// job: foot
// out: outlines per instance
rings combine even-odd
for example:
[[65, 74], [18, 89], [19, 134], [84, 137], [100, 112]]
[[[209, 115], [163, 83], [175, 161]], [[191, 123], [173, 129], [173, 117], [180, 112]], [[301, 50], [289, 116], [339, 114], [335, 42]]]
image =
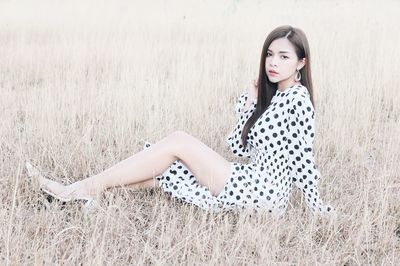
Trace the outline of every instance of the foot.
[[69, 198], [69, 197], [66, 192], [66, 186], [60, 183], [49, 179], [44, 177], [42, 177], [39, 181], [39, 187], [48, 191], [62, 198]]
[[90, 190], [85, 186], [84, 182], [80, 181], [78, 181], [69, 185], [64, 185], [54, 181], [44, 178], [45, 183], [43, 183], [40, 187], [55, 195], [60, 198], [67, 200], [78, 199], [84, 199], [91, 200], [97, 198], [97, 195], [93, 193], [90, 193]]
[[26, 164], [26, 169], [28, 174], [32, 179], [37, 181], [40, 189], [44, 189], [58, 197], [68, 200], [75, 198], [94, 198], [94, 196], [90, 194], [88, 189], [85, 187], [83, 182], [79, 181], [74, 183], [67, 186], [55, 181], [49, 179], [43, 176], [38, 169], [28, 162]]
[[26, 172], [33, 182], [37, 182], [40, 189], [41, 188], [46, 188], [48, 187], [52, 192], [57, 193], [57, 191], [62, 191], [65, 186], [57, 182], [51, 180], [45, 177], [40, 173], [39, 169], [34, 166], [29, 162], [26, 162]]
[[76, 200], [81, 201], [83, 200], [84, 205], [86, 210], [93, 210], [98, 207], [98, 199], [96, 195], [90, 195], [85, 187], [81, 181], [76, 182], [70, 185], [65, 186], [57, 182], [47, 179], [46, 178], [46, 183], [43, 188], [45, 193], [49, 196], [48, 200], [53, 201], [53, 197], [63, 202], [76, 201]]

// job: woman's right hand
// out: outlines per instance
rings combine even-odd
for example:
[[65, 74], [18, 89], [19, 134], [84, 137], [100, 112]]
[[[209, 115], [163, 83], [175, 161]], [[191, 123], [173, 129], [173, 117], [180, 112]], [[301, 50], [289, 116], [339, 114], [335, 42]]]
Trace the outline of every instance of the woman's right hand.
[[249, 86], [248, 93], [249, 97], [251, 97], [253, 99], [257, 99], [258, 93], [258, 78], [255, 79], [254, 78], [251, 86]]

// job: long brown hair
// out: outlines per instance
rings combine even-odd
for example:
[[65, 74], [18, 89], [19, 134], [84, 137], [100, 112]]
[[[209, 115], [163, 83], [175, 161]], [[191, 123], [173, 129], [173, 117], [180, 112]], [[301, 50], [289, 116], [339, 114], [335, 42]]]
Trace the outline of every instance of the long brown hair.
[[310, 59], [310, 54], [308, 42], [305, 34], [301, 29], [293, 27], [289, 25], [285, 25], [276, 28], [269, 34], [265, 40], [262, 51], [259, 70], [258, 83], [257, 81], [258, 87], [257, 104], [252, 116], [247, 121], [244, 126], [241, 137], [244, 148], [247, 146], [247, 136], [251, 127], [253, 126], [259, 117], [263, 114], [270, 104], [273, 96], [274, 96], [277, 90], [277, 83], [270, 83], [266, 74], [265, 64], [267, 51], [271, 43], [276, 39], [284, 37], [288, 39], [293, 45], [298, 59], [306, 58], [305, 66], [300, 69], [301, 77], [300, 83], [308, 89], [311, 101], [314, 107], [313, 88], [311, 76]]

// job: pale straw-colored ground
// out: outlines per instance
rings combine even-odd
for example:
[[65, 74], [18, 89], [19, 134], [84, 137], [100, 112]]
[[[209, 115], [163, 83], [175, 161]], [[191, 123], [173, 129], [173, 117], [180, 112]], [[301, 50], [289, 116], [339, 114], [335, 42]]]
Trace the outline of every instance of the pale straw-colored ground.
[[[0, 1], [0, 198], [0, 262], [11, 265], [32, 264], [98, 265], [155, 264], [219, 265], [318, 264], [334, 265], [397, 264], [400, 256], [400, 151], [399, 40], [397, 15], [400, 11], [400, 4], [396, 1], [224, 1], [88, 1]], [[294, 190], [286, 216], [278, 222], [265, 214], [248, 213], [221, 215], [206, 215], [202, 210], [170, 200], [159, 189], [134, 192], [123, 189], [113, 189], [106, 193], [101, 211], [87, 214], [74, 204], [62, 210], [57, 205], [43, 206], [43, 197], [29, 181], [22, 165], [28, 159], [40, 166], [46, 175], [56, 180], [68, 183], [90, 176], [141, 150], [145, 140], [155, 142], [175, 130], [183, 130], [195, 136], [231, 161], [245, 161], [232, 155], [224, 140], [234, 124], [233, 106], [239, 93], [247, 89], [258, 72], [261, 49], [265, 38], [272, 29], [285, 24], [302, 28], [309, 37], [316, 104], [316, 158], [322, 177], [320, 185], [322, 198], [337, 208], [337, 219], [312, 218], [298, 189]]]

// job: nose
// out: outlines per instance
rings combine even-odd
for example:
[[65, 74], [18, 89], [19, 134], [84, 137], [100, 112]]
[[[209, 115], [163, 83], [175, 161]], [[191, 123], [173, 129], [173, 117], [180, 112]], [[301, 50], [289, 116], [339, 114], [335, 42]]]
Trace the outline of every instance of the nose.
[[276, 58], [277, 57], [273, 56], [272, 57], [270, 60], [270, 66], [276, 66]]

